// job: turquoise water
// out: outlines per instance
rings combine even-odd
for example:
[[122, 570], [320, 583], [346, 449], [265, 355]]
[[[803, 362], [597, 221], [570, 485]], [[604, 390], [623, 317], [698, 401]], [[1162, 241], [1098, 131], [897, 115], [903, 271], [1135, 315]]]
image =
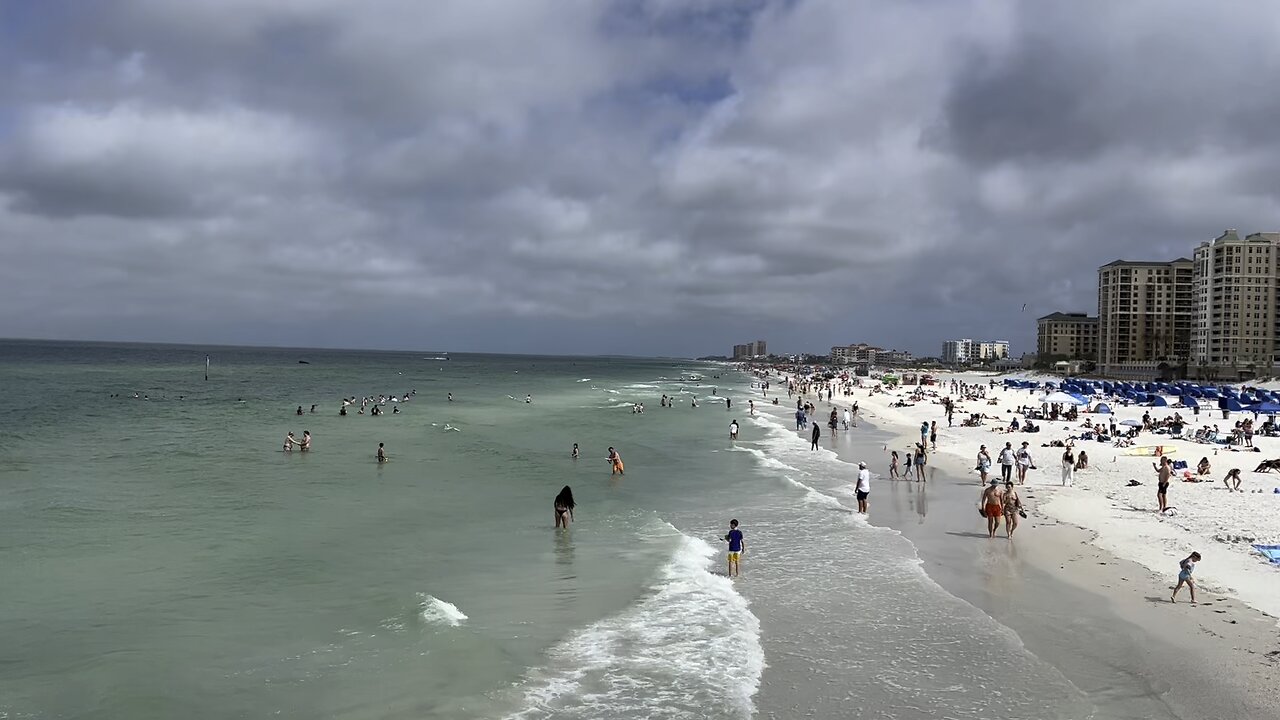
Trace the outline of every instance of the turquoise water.
[[[4, 578], [0, 615], [0, 716], [51, 718], [534, 718], [749, 717], [798, 677], [848, 683], [867, 718], [907, 703], [926, 718], [942, 707], [953, 717], [1014, 717], [1033, 705], [1039, 717], [1076, 717], [1072, 688], [1024, 652], [1013, 634], [930, 583], [906, 540], [849, 514], [844, 465], [829, 452], [812, 453], [785, 428], [787, 407], [746, 418], [749, 379], [715, 367], [661, 360], [441, 355], [0, 341], [0, 561]], [[734, 515], [744, 521], [750, 549], [741, 580], [723, 578], [721, 536]], [[413, 393], [380, 416], [339, 414], [340, 398]], [[571, 485], [579, 506], [570, 532], [552, 530], [552, 499], [563, 485]], [[315, 439], [310, 453], [280, 451], [284, 435], [308, 430]], [[624, 456], [626, 477], [613, 477], [604, 458], [610, 444]], [[998, 690], [1008, 705], [994, 704], [983, 679], [1014, 673]], [[743, 439], [731, 445], [726, 428], [733, 417], [743, 423]], [[701, 386], [678, 379], [685, 369], [706, 374]], [[390, 463], [373, 461], [378, 442], [385, 443]], [[664, 392], [679, 399], [671, 410], [659, 406]], [[816, 714], [844, 718], [847, 706]]]

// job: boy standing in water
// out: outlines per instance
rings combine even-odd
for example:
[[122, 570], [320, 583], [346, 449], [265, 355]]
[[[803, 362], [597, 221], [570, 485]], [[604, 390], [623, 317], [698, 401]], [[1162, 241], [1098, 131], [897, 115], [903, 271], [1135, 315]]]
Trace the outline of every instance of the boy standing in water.
[[376, 458], [378, 463], [385, 463], [387, 459], [385, 451], [384, 443], [380, 442], [376, 453]]
[[728, 577], [737, 577], [740, 573], [740, 569], [739, 565], [740, 555], [745, 552], [745, 543], [742, 532], [738, 528], [739, 523], [737, 519], [730, 520], [730, 532], [724, 537], [728, 544]]
[[1197, 552], [1192, 552], [1188, 557], [1180, 562], [1180, 572], [1178, 576], [1178, 581], [1171, 596], [1171, 602], [1176, 602], [1176, 595], [1184, 584], [1188, 587], [1192, 603], [1196, 604], [1195, 593], [1195, 584], [1192, 578], [1192, 574], [1195, 568], [1195, 564], [1201, 560], [1201, 555]]

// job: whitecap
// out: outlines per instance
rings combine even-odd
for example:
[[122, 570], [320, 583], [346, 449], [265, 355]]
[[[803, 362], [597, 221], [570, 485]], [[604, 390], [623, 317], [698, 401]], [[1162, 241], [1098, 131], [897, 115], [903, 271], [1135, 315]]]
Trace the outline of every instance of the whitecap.
[[419, 616], [422, 621], [435, 625], [444, 625], [454, 627], [461, 625], [464, 621], [468, 620], [468, 616], [453, 604], [425, 593], [416, 593], [419, 600]]

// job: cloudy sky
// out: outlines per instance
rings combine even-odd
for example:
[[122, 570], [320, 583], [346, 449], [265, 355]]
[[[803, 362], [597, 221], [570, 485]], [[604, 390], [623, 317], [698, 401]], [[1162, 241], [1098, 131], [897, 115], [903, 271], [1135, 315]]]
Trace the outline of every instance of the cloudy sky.
[[1253, 0], [1016, 2], [801, 0], [343, 0], [126, 0], [95, 2], [0, 0], [0, 336], [492, 351], [696, 355], [728, 352], [733, 343], [765, 337], [773, 350], [820, 350], [858, 340], [937, 355], [944, 337], [1009, 338], [1016, 353], [1034, 348], [1034, 318], [1047, 312], [1096, 310], [1096, 266], [1115, 259], [1171, 259], [1232, 226], [1243, 232], [1280, 230], [1280, 4]]

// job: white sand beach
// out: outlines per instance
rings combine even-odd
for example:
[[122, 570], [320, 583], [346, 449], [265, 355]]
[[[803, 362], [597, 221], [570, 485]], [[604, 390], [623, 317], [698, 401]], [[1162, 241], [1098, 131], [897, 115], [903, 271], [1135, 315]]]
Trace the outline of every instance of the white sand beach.
[[[1159, 576], [1176, 577], [1179, 561], [1195, 549], [1205, 556], [1195, 575], [1205, 591], [1233, 597], [1273, 617], [1280, 617], [1280, 568], [1253, 549], [1253, 544], [1280, 544], [1280, 473], [1253, 473], [1253, 469], [1264, 459], [1280, 458], [1280, 437], [1254, 436], [1253, 442], [1261, 452], [1246, 452], [1143, 432], [1135, 439], [1135, 446], [1164, 446], [1174, 459], [1187, 461], [1193, 478], [1204, 482], [1185, 482], [1179, 469], [1167, 495], [1177, 514], [1157, 513], [1155, 457], [1126, 455], [1127, 449], [1096, 441], [1074, 440], [1074, 451], [1086, 450], [1090, 459], [1089, 469], [1075, 471], [1072, 486], [1062, 487], [1060, 470], [1063, 448], [1043, 446], [1082, 434], [1085, 420], [1107, 423], [1109, 415], [1081, 413], [1076, 422], [1039, 420], [1039, 433], [1002, 432], [1016, 416], [1021, 424], [1026, 420], [1014, 411], [1044, 393], [1003, 388], [1003, 377], [940, 374], [937, 385], [919, 388], [925, 398], [908, 407], [890, 407], [917, 391], [915, 385], [870, 395], [868, 390], [854, 391], [865, 416], [916, 437], [921, 422], [938, 421], [938, 447], [932, 458], [936, 463], [942, 454], [960, 460], [954, 467], [973, 476], [976, 506], [979, 480], [974, 468], [979, 447], [985, 444], [994, 459], [1005, 442], [1028, 442], [1038, 468], [1027, 473], [1027, 485], [1039, 492], [1038, 512], [1095, 533], [1093, 543], [1119, 557], [1137, 562]], [[1188, 434], [1206, 423], [1228, 430], [1234, 422], [1254, 414], [1237, 412], [1224, 421], [1219, 410], [1202, 409], [1198, 418], [1188, 409], [1110, 404], [1117, 421], [1138, 420], [1147, 412], [1156, 422], [1179, 412], [1187, 422]], [[948, 428], [940, 398], [949, 393], [951, 379], [976, 385], [996, 379], [996, 388], [987, 387], [987, 400], [959, 401], [953, 416], [954, 426]], [[1243, 492], [1229, 492], [1221, 481], [1230, 468], [1241, 468]], [[960, 423], [971, 414], [991, 416], [979, 427], [960, 427]], [[1205, 477], [1193, 475], [1201, 457], [1208, 457], [1213, 470]], [[877, 471], [887, 475], [887, 460]], [[1129, 486], [1130, 479], [1142, 484]]]
[[[1280, 696], [1273, 687], [1280, 664], [1280, 567], [1269, 564], [1251, 545], [1280, 543], [1280, 495], [1270, 491], [1280, 484], [1280, 475], [1250, 472], [1262, 458], [1280, 457], [1280, 438], [1253, 437], [1261, 452], [1234, 452], [1188, 441], [1159, 440], [1192, 468], [1207, 455], [1213, 468], [1205, 483], [1172, 482], [1168, 501], [1179, 513], [1162, 517], [1156, 511], [1154, 457], [1129, 456], [1109, 443], [1076, 440], [1074, 449], [1089, 452], [1091, 468], [1076, 473], [1071, 487], [1061, 487], [1060, 458], [1064, 448], [1041, 446], [1079, 433], [1086, 419], [1105, 422], [1108, 417], [1082, 413], [1075, 423], [1042, 421], [1040, 432], [1005, 434], [991, 429], [1007, 427], [1018, 407], [1043, 394], [1003, 389], [1003, 376], [942, 373], [917, 403], [908, 399], [918, 388], [909, 386], [872, 394], [868, 377], [847, 396], [837, 389], [830, 403], [811, 392], [801, 398], [817, 402], [817, 423], [858, 401], [860, 422], [875, 428], [825, 431], [821, 443], [847, 462], [867, 461], [875, 473], [868, 522], [897, 530], [916, 545], [924, 569], [943, 587], [1012, 629], [1032, 652], [1056, 666], [1097, 705], [1098, 717], [1223, 718], [1280, 718]], [[986, 444], [994, 457], [1005, 442], [1029, 442], [1038, 466], [1019, 490], [1030, 511], [1011, 543], [1001, 527], [996, 539], [986, 538], [985, 522], [976, 512], [981, 487], [975, 467], [979, 445]], [[930, 453], [926, 483], [889, 480], [889, 451], [901, 454], [919, 440], [921, 422], [938, 421], [938, 451]], [[1192, 605], [1185, 590], [1176, 604], [1168, 602], [1180, 560], [1195, 549], [1204, 556], [1196, 571], [1199, 603]], [[985, 400], [959, 402], [948, 429], [942, 401], [952, 381], [987, 385]], [[1150, 412], [1156, 420], [1187, 410], [1116, 406], [1117, 422]], [[1220, 480], [1232, 467], [1241, 467], [1244, 493], [1227, 492]], [[980, 427], [958, 426], [975, 412], [991, 417]], [[1155, 444], [1150, 433], [1141, 433], [1135, 445]], [[785, 393], [782, 379], [773, 373], [773, 390]], [[1216, 411], [1219, 428], [1232, 426], [1240, 412], [1225, 423]], [[1201, 409], [1201, 424], [1213, 424], [1208, 409]], [[807, 442], [807, 431], [798, 431], [798, 442]], [[781, 397], [794, 410], [795, 398]], [[860, 438], [877, 437], [873, 446]], [[1130, 478], [1143, 484], [1128, 488]]]

